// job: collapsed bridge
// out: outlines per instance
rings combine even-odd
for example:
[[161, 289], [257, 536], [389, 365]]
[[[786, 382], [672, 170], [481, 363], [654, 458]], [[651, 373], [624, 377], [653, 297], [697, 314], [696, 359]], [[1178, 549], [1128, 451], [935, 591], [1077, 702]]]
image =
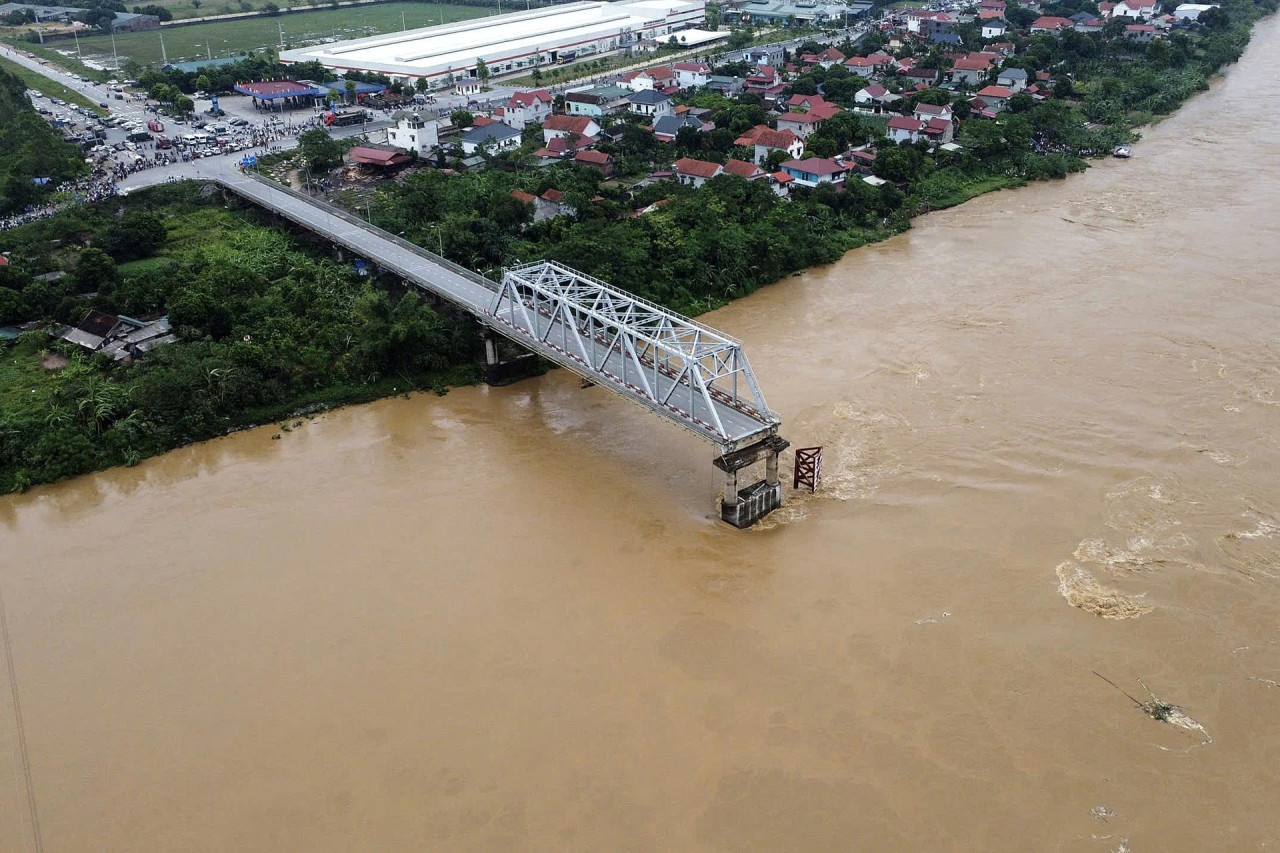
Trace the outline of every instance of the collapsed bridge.
[[[702, 324], [550, 260], [507, 268], [496, 283], [372, 225], [347, 212], [249, 173], [215, 177], [219, 185], [266, 209], [316, 233], [413, 285], [470, 312], [487, 329], [678, 425], [712, 444], [719, 451], [714, 463], [724, 476], [720, 516], [728, 523], [745, 528], [782, 504], [782, 490], [778, 474], [778, 456], [789, 444], [779, 434], [781, 419], [768, 408], [740, 342]], [[766, 464], [763, 480], [741, 484], [745, 470], [761, 460]], [[492, 367], [500, 361], [495, 339], [486, 338], [486, 357]]]

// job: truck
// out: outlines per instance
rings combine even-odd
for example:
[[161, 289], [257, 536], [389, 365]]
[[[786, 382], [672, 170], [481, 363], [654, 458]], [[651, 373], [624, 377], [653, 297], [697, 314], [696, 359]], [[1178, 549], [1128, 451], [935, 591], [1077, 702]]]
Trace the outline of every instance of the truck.
[[147, 142], [151, 141], [151, 135], [146, 131], [142, 130], [138, 130], [129, 133], [126, 138], [128, 141], [137, 143], [140, 142]]
[[348, 111], [336, 112], [334, 111], [324, 114], [323, 121], [327, 126], [342, 127], [365, 123], [368, 119], [367, 114], [364, 110], [350, 110]]

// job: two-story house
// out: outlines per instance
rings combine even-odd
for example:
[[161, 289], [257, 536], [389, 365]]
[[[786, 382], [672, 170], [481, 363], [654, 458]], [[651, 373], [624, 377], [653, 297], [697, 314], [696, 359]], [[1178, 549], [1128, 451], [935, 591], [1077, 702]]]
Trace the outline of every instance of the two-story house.
[[393, 116], [393, 124], [387, 129], [387, 140], [389, 144], [414, 153], [421, 158], [428, 156], [439, 144], [438, 131], [438, 122], [433, 119], [427, 119], [417, 113], [406, 111], [398, 111]]
[[545, 88], [531, 91], [518, 91], [512, 94], [503, 107], [503, 122], [517, 129], [523, 129], [526, 125], [540, 123], [552, 113], [553, 96]]
[[677, 84], [681, 89], [706, 86], [712, 71], [711, 66], [706, 63], [696, 62], [682, 62], [671, 66], [676, 75]]
[[650, 89], [633, 92], [629, 99], [631, 113], [645, 117], [655, 118], [668, 114], [673, 110], [669, 97], [663, 93]]

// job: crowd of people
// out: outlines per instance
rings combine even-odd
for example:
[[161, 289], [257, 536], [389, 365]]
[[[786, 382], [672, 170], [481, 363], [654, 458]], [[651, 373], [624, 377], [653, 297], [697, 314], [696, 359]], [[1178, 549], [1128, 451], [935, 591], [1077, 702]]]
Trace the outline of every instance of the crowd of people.
[[59, 195], [64, 197], [45, 205], [31, 207], [21, 212], [0, 219], [0, 231], [18, 227], [34, 221], [50, 217], [71, 206], [99, 201], [117, 195], [119, 190], [117, 175], [103, 168], [96, 168], [91, 177], [63, 185], [58, 188]]

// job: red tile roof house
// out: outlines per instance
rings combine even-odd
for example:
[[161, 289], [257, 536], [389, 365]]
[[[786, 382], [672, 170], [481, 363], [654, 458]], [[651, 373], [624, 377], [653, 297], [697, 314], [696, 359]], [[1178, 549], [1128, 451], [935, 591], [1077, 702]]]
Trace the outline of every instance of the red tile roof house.
[[849, 168], [832, 159], [826, 158], [811, 157], [803, 160], [794, 160], [783, 163], [781, 167], [782, 171], [791, 176], [795, 184], [808, 187], [815, 187], [822, 183], [834, 184], [838, 186], [842, 184]]
[[603, 152], [592, 150], [581, 150], [574, 157], [574, 163], [581, 166], [599, 169], [606, 177], [612, 175], [614, 168], [612, 158]]
[[548, 160], [558, 160], [573, 157], [579, 151], [594, 147], [597, 142], [595, 137], [572, 134], [554, 136], [543, 148], [534, 152], [535, 156]]
[[1003, 111], [1007, 105], [1008, 99], [1012, 97], [1012, 93], [1009, 89], [998, 86], [987, 86], [977, 92], [976, 97], [984, 102], [985, 106], [995, 112]]
[[832, 47], [829, 47], [817, 54], [806, 54], [801, 57], [801, 61], [806, 65], [812, 65], [816, 64], [826, 68], [843, 62], [845, 58], [841, 52]]
[[892, 141], [897, 143], [908, 142], [913, 143], [921, 138], [925, 123], [913, 117], [901, 116], [894, 116], [889, 119], [886, 130], [886, 134]]
[[1037, 18], [1030, 27], [1030, 33], [1059, 33], [1073, 28], [1074, 24], [1068, 18], [1049, 16]]
[[543, 132], [544, 142], [549, 143], [555, 138], [575, 134], [580, 137], [596, 137], [600, 131], [600, 126], [590, 116], [550, 115], [543, 121]]
[[1155, 39], [1156, 35], [1154, 25], [1148, 25], [1134, 24], [1125, 27], [1125, 36], [1134, 41], [1140, 43], [1148, 43]]
[[916, 119], [925, 122], [929, 121], [936, 118], [948, 121], [952, 120], [953, 110], [948, 106], [942, 106], [921, 102], [916, 105], [913, 115]]
[[1001, 56], [1006, 57], [1014, 55], [1016, 51], [1016, 47], [1014, 43], [1010, 42], [996, 42], [986, 46], [986, 50], [997, 53]]
[[951, 142], [954, 137], [954, 122], [948, 119], [936, 117], [927, 120], [921, 131], [922, 135], [930, 141], [936, 144], [945, 144]]
[[632, 72], [622, 75], [619, 79], [619, 84], [628, 86], [634, 91], [653, 89], [660, 90], [678, 85], [678, 79], [674, 70], [668, 66], [658, 66], [653, 68]]
[[855, 56], [850, 58], [845, 61], [844, 65], [850, 72], [868, 79], [872, 77], [876, 72], [879, 66], [878, 60], [868, 57]]
[[554, 212], [552, 215], [567, 215], [571, 216], [576, 215], [576, 209], [567, 205], [563, 202], [564, 193], [557, 189], [548, 189], [540, 196], [541, 200], [549, 205]]
[[407, 163], [412, 159], [400, 149], [396, 148], [390, 149], [366, 145], [352, 147], [348, 153], [353, 162], [378, 168], [384, 168], [401, 165]]
[[747, 180], [757, 180], [766, 177], [766, 173], [758, 165], [735, 159], [729, 159], [723, 167], [725, 173], [736, 175]]
[[777, 122], [779, 130], [785, 130], [790, 132], [804, 140], [814, 132], [824, 119], [808, 113], [789, 112], [779, 116]]
[[826, 120], [842, 111], [838, 106], [822, 101], [817, 101], [807, 111], [801, 112], [793, 110], [778, 117], [777, 124], [779, 130], [789, 130], [803, 139], [810, 135]]
[[990, 62], [986, 60], [966, 57], [955, 62], [947, 74], [952, 83], [972, 86], [985, 82], [987, 73], [991, 66]]
[[911, 81], [923, 83], [930, 86], [936, 82], [939, 73], [937, 69], [930, 69], [918, 68], [913, 66], [900, 71], [899, 75]]
[[681, 158], [674, 163], [673, 168], [678, 181], [682, 184], [699, 188], [707, 181], [723, 173], [724, 169], [720, 164], [688, 158]]
[[775, 194], [781, 197], [787, 197], [789, 185], [795, 181], [795, 178], [785, 172], [780, 171], [768, 175], [769, 182]]
[[771, 129], [764, 125], [758, 125], [741, 136], [733, 143], [737, 146], [752, 147], [755, 162], [764, 162], [771, 151], [778, 150], [784, 151], [792, 158], [799, 158], [803, 151], [804, 145], [803, 141], [791, 131]]

